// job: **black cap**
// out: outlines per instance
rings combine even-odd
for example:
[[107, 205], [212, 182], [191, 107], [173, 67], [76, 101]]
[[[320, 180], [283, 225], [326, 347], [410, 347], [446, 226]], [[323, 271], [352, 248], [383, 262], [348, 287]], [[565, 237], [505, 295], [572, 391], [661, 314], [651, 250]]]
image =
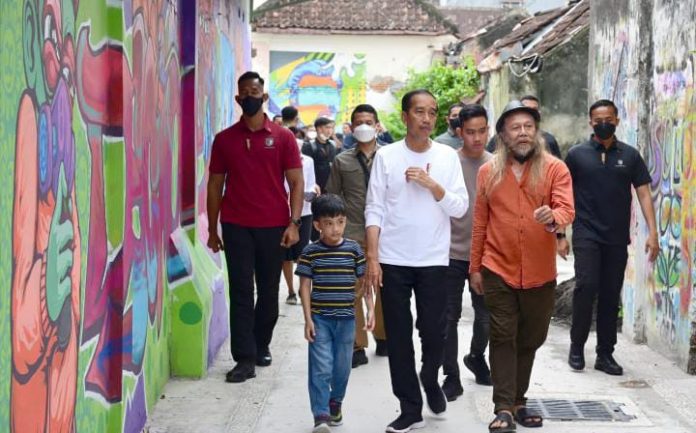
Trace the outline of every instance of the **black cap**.
[[528, 107], [523, 104], [518, 100], [511, 100], [505, 107], [503, 111], [498, 119], [496, 123], [496, 132], [500, 132], [504, 124], [505, 119], [511, 114], [522, 111], [532, 115], [538, 125], [541, 119], [539, 111], [533, 108]]

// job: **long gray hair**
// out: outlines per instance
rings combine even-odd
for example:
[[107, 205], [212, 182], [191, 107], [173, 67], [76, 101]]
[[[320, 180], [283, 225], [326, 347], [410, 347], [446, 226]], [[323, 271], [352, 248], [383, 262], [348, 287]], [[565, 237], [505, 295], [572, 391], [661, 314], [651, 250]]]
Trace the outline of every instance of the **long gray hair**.
[[[503, 179], [511, 153], [507, 145], [502, 139], [501, 134], [497, 134], [495, 138], [496, 142], [496, 148], [491, 163], [491, 167], [484, 191], [486, 196], [489, 196], [493, 190]], [[531, 151], [535, 152], [528, 161], [529, 167], [528, 186], [535, 191], [539, 183], [543, 183], [544, 179], [544, 167], [547, 153], [546, 148], [546, 142], [538, 129], [532, 141], [534, 145]]]

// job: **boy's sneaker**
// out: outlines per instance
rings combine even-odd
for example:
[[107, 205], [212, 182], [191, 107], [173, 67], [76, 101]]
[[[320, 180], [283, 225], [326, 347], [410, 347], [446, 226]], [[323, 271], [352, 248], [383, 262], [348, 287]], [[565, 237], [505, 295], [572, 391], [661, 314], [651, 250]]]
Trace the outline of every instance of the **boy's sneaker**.
[[356, 368], [360, 366], [360, 365], [364, 365], [368, 363], [368, 359], [367, 357], [364, 349], [360, 349], [362, 350], [357, 350], [353, 352], [352, 361], [352, 368]]
[[415, 429], [417, 429], [425, 427], [425, 423], [421, 415], [409, 414], [401, 414], [398, 418], [388, 425], [385, 432], [394, 433], [405, 433]]
[[329, 424], [332, 426], [338, 426], [342, 425], [343, 421], [341, 403], [337, 402], [333, 400], [330, 400], [329, 405], [331, 419]]
[[297, 297], [295, 293], [292, 293], [288, 295], [285, 302], [290, 305], [297, 305], [298, 302]]
[[315, 417], [314, 427], [311, 433], [331, 433], [331, 430], [329, 426], [331, 420], [331, 416], [321, 416], [316, 418]]
[[480, 385], [492, 386], [492, 383], [490, 371], [485, 359], [485, 355], [479, 355], [467, 354], [463, 359], [464, 364], [475, 376], [476, 383]]

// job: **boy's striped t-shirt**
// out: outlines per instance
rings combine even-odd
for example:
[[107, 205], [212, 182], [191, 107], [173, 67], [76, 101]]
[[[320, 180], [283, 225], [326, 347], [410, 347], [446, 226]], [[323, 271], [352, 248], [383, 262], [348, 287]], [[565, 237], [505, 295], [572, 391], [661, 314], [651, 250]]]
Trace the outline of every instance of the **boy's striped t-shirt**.
[[329, 246], [320, 241], [308, 245], [303, 251], [297, 262], [296, 275], [312, 279], [311, 306], [312, 313], [318, 314], [329, 317], [346, 318], [354, 318], [355, 286], [356, 280], [365, 274], [366, 262], [363, 252], [358, 243], [352, 240], [346, 239], [340, 244], [335, 246]]

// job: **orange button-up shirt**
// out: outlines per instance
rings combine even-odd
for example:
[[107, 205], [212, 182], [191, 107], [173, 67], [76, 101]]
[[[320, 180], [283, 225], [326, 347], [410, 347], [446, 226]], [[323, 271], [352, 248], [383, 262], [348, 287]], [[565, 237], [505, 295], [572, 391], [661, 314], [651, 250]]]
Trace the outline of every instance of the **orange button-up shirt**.
[[571, 176], [565, 164], [551, 155], [546, 155], [543, 180], [535, 187], [528, 185], [528, 165], [518, 181], [509, 162], [501, 182], [487, 195], [486, 187], [491, 168], [492, 160], [480, 167], [477, 179], [477, 193], [474, 211], [470, 273], [480, 272], [482, 265], [497, 275], [513, 288], [525, 289], [538, 287], [555, 279], [557, 275], [556, 266], [556, 233], [546, 231], [545, 226], [535, 221], [533, 214], [536, 209], [547, 204], [552, 210], [556, 224], [562, 227], [571, 223], [575, 215]]

